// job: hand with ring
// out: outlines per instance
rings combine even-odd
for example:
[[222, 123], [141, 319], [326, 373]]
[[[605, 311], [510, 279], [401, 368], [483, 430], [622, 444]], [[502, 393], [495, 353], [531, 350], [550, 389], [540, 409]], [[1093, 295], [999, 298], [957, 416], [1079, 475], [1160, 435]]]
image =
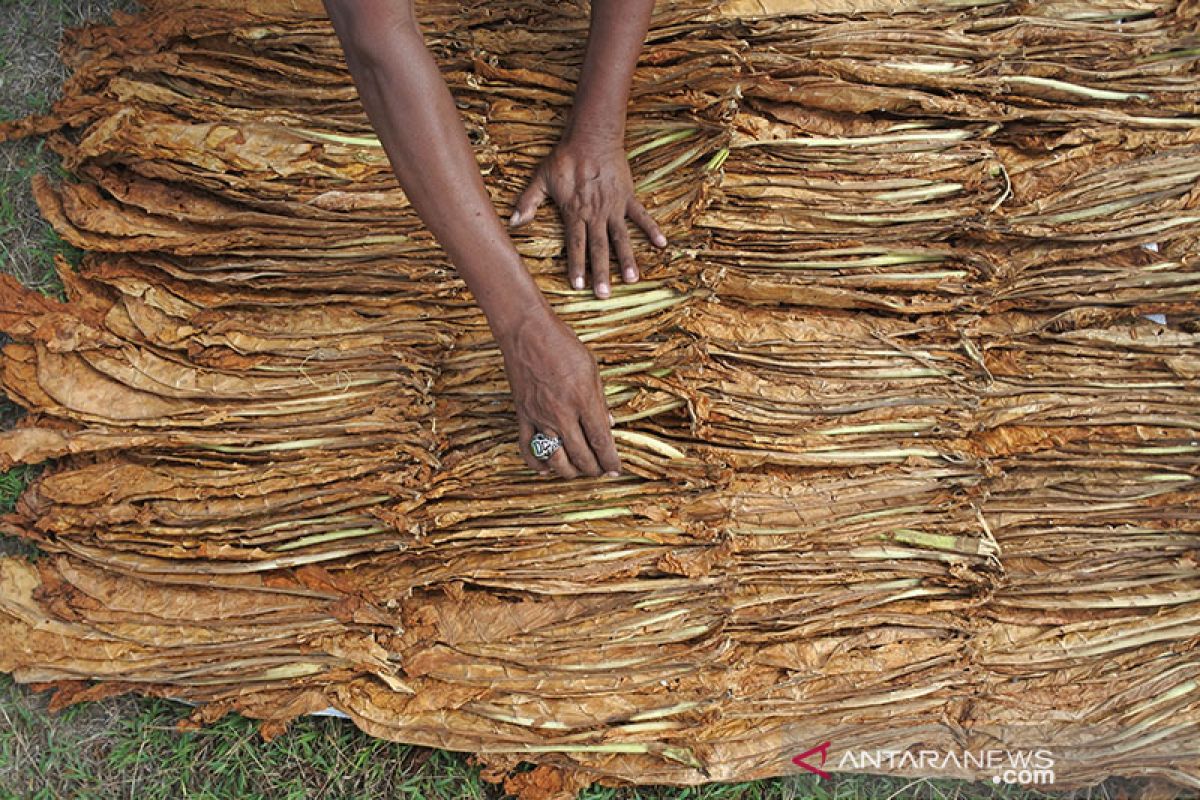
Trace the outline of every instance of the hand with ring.
[[561, 438], [548, 436], [538, 431], [533, 434], [530, 443], [530, 450], [535, 459], [542, 461], [546, 461], [558, 450], [562, 448], [562, 442]]
[[621, 467], [611, 429], [611, 421], [596, 363], [591, 353], [547, 305], [529, 313], [500, 343], [517, 413], [521, 453], [527, 465], [543, 475], [552, 470], [565, 479], [583, 476], [619, 475]]

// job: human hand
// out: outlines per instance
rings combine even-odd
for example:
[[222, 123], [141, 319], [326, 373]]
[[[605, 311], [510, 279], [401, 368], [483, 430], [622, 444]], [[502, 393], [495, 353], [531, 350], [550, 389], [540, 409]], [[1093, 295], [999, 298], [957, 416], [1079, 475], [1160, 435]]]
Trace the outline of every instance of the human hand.
[[[544, 475], [551, 468], [563, 478], [619, 474], [621, 466], [611, 431], [612, 418], [607, 409], [603, 388], [594, 358], [571, 330], [547, 307], [525, 316], [511, 329], [498, 338], [516, 409], [519, 431], [519, 445], [526, 465]], [[561, 439], [563, 445], [545, 461], [540, 461], [532, 454], [530, 443], [535, 432]]]
[[549, 195], [558, 206], [564, 222], [569, 284], [576, 289], [584, 288], [586, 265], [590, 263], [594, 295], [600, 298], [610, 297], [610, 249], [615, 250], [624, 282], [633, 283], [640, 277], [626, 224], [627, 217], [639, 226], [655, 246], [663, 248], [668, 242], [653, 219], [636, 197], [628, 160], [619, 141], [566, 137], [539, 166], [517, 203], [509, 226], [519, 226], [532, 220], [538, 208]]

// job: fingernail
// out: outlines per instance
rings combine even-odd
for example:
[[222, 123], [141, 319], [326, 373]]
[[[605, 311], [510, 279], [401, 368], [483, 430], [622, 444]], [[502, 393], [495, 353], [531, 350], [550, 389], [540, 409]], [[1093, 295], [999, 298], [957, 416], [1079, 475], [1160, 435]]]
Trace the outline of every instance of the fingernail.
[[668, 244], [665, 236], [660, 233], [654, 237], [653, 242], [656, 246], [660, 247], [664, 247]]
[[626, 283], [632, 283], [637, 281], [638, 277], [636, 270], [632, 269], [627, 269], [624, 273], [624, 279]]
[[608, 416], [610, 424], [610, 427], [615, 425], [615, 420], [614, 416], [610, 413]]
[[603, 299], [607, 299], [610, 294], [610, 290], [608, 284], [600, 284], [596, 286], [596, 295]]
[[615, 471], [609, 471], [605, 473], [605, 477], [614, 478], [620, 476], [620, 473]]
[[584, 288], [584, 279], [580, 276], [576, 277], [572, 278], [571, 283], [573, 288], [577, 290]]
[[510, 226], [518, 224], [520, 219], [520, 212], [514, 212], [511, 217], [509, 222]]

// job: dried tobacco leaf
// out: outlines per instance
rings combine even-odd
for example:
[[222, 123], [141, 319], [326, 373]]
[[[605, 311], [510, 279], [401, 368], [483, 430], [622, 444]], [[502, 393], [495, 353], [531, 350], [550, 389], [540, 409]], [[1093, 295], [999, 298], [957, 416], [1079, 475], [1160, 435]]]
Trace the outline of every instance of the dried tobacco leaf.
[[[56, 706], [130, 691], [197, 702], [196, 725], [238, 710], [275, 735], [295, 716], [335, 705], [373, 736], [477, 752], [498, 780], [524, 760], [542, 765], [507, 785], [530, 799], [595, 781], [690, 784], [781, 775], [816, 736], [870, 750], [1052, 749], [1059, 789], [1139, 773], [1200, 787], [1196, 641], [1200, 410], [1197, 305], [1197, 5], [1189, 2], [1018, 3], [660, 2], [633, 85], [627, 144], [640, 195], [672, 237], [666, 254], [637, 245], [645, 279], [600, 302], [561, 283], [562, 227], [550, 212], [513, 235], [540, 289], [598, 358], [625, 470], [622, 478], [559, 482], [536, 477], [518, 456], [502, 360], [480, 312], [399, 189], [363, 114], [321, 4], [156, 0], [145, 14], [72, 34], [66, 56], [75, 72], [50, 115], [0, 125], [0, 138], [46, 131], [77, 181], [34, 186], [45, 214], [66, 239], [91, 251], [77, 271], [58, 265], [71, 301], [60, 304], [0, 279], [0, 387], [35, 414], [0, 436], [0, 465], [54, 459], [0, 525], [48, 553], [36, 564], [0, 558], [0, 670], [57, 690]], [[576, 3], [505, 1], [419, 8], [498, 207], [507, 207], [560, 133], [579, 68], [587, 16]], [[895, 774], [992, 778], [968, 765], [938, 770], [897, 761]]]

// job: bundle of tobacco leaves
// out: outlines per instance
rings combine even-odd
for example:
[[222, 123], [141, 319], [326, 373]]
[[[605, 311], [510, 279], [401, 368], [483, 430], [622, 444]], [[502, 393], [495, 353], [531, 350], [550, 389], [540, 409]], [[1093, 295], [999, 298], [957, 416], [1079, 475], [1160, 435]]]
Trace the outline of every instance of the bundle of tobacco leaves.
[[[36, 562], [0, 557], [0, 670], [55, 692], [55, 707], [130, 691], [198, 703], [194, 725], [240, 711], [275, 736], [296, 716], [336, 707], [373, 736], [479, 753], [489, 776], [523, 797], [568, 797], [588, 782], [690, 784], [795, 773], [792, 757], [830, 741], [828, 769], [993, 779], [980, 750], [1049, 751], [1057, 789], [1126, 774], [1200, 787], [1200, 515], [1200, 272], [1199, 6], [1188, 0], [884, 3], [831, 0], [660, 2], [633, 83], [626, 144], [639, 195], [672, 240], [663, 252], [634, 237], [644, 277], [602, 301], [564, 284], [562, 227], [550, 208], [512, 235], [540, 289], [597, 358], [625, 471], [621, 477], [566, 482], [533, 474], [521, 459], [501, 354], [465, 286], [409, 205], [365, 116], [321, 3], [155, 0], [144, 13], [71, 33], [63, 55], [74, 72], [50, 114], [0, 125], [0, 137], [46, 134], [72, 179], [34, 182], [42, 212], [85, 256], [76, 268], [60, 260], [65, 302], [0, 279], [0, 389], [32, 413], [0, 437], [0, 465], [48, 463], [0, 526], [44, 551]], [[559, 137], [577, 80], [589, 17], [579, 2], [421, 3], [428, 42], [458, 103], [487, 185], [503, 215]]]

